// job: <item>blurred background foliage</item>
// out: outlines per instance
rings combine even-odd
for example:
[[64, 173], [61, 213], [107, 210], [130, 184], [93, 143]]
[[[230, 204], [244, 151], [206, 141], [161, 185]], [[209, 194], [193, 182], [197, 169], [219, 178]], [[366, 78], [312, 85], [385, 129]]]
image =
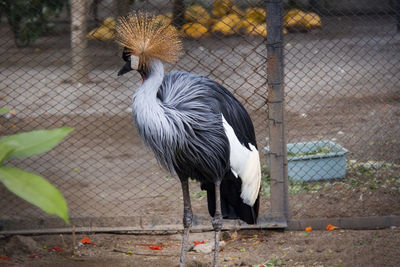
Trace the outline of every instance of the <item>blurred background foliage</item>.
[[54, 27], [54, 23], [51, 22], [50, 19], [60, 14], [63, 8], [68, 5], [68, 0], [0, 0], [0, 13], [6, 16], [9, 24], [14, 35], [15, 44], [19, 47], [28, 46], [45, 33]]

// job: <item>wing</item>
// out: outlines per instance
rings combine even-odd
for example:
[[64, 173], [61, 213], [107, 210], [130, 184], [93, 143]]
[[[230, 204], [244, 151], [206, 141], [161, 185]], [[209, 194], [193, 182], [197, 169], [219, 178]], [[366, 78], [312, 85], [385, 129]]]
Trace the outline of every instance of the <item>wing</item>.
[[230, 160], [231, 170], [234, 175], [242, 180], [241, 197], [246, 204], [253, 206], [257, 199], [259, 194], [261, 179], [261, 169], [259, 155], [256, 142], [254, 128], [250, 116], [237, 99], [225, 88], [221, 85], [215, 83], [214, 87], [219, 91], [222, 98], [221, 102], [221, 110], [224, 129], [229, 141], [230, 147]]
[[236, 136], [242, 145], [243, 144], [246, 148], [250, 149], [249, 144], [251, 144], [257, 148], [256, 140], [255, 135], [254, 128], [253, 124], [249, 115], [245, 109], [239, 101], [234, 97], [230, 91], [223, 86], [213, 81], [206, 78], [209, 82], [209, 86], [217, 93], [217, 97], [219, 101], [219, 108], [226, 121], [232, 128]]
[[176, 128], [174, 131], [179, 137], [174, 136], [169, 145], [172, 149], [171, 154], [174, 155], [175, 163], [174, 169], [182, 175], [191, 177], [200, 181], [214, 182], [223, 178], [229, 168], [229, 142], [225, 134], [220, 113], [216, 111], [218, 108], [217, 100], [212, 90], [205, 82], [204, 77], [184, 72], [171, 72], [165, 76], [158, 92], [158, 98], [164, 109], [165, 114], [169, 119], [171, 125]]
[[[232, 173], [242, 181], [241, 194], [244, 203], [251, 206], [257, 201], [260, 186], [261, 174], [260, 164], [253, 124], [247, 112], [237, 99], [223, 86], [205, 77], [199, 75], [182, 72], [171, 72], [165, 76], [164, 80], [159, 92], [159, 98], [163, 103], [191, 116], [195, 114], [197, 119], [207, 116], [209, 116], [207, 120], [215, 120], [212, 122], [213, 127], [218, 129], [218, 132], [222, 131], [228, 140], [229, 145], [229, 159], [224, 159], [229, 162]], [[211, 158], [219, 159], [226, 158], [225, 154], [217, 156], [218, 153], [210, 154], [211, 150], [218, 148], [213, 144], [212, 146], [203, 146], [202, 152], [197, 154], [207, 155]], [[211, 131], [209, 126], [208, 130], [199, 128], [196, 134], [198, 138], [205, 132]], [[221, 142], [214, 142], [215, 144], [221, 143], [219, 151], [227, 150]], [[225, 163], [217, 169], [226, 172]], [[211, 168], [215, 168], [219, 165], [215, 163], [206, 165]], [[210, 149], [210, 153], [205, 153], [205, 149]]]
[[[250, 150], [249, 143], [257, 148], [254, 129], [251, 119], [244, 107], [241, 104], [232, 94], [227, 88], [206, 77], [185, 72], [173, 71], [165, 76], [163, 83], [158, 93], [158, 98], [165, 103], [174, 105], [181, 109], [192, 108], [196, 107], [185, 107], [186, 103], [194, 103], [194, 98], [204, 98], [205, 102], [208, 102], [208, 106], [212, 109], [214, 113], [222, 114], [226, 120], [233, 129], [240, 142]], [[184, 86], [181, 84], [186, 83]]]

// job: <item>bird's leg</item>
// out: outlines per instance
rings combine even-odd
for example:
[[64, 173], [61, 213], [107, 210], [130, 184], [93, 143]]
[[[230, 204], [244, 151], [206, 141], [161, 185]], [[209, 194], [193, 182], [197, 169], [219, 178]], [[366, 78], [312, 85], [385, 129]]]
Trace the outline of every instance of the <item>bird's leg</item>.
[[181, 179], [182, 190], [183, 194], [184, 208], [183, 222], [184, 230], [182, 244], [180, 262], [180, 267], [184, 267], [185, 265], [187, 250], [188, 237], [189, 235], [190, 229], [192, 225], [192, 217], [193, 217], [192, 213], [190, 197], [189, 190], [189, 186], [188, 179]]
[[216, 207], [214, 216], [212, 220], [212, 224], [215, 232], [215, 240], [214, 261], [214, 267], [218, 266], [218, 262], [219, 244], [220, 234], [222, 227], [222, 220], [221, 203], [220, 190], [220, 186], [221, 182], [219, 181], [215, 183], [215, 195]]

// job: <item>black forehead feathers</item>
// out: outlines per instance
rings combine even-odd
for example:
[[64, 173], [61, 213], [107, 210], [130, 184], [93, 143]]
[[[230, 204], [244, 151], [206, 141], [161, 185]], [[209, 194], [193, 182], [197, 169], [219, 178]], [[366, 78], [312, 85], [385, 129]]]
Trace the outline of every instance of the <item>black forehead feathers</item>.
[[122, 59], [125, 61], [130, 61], [130, 57], [131, 51], [125, 47], [123, 50]]

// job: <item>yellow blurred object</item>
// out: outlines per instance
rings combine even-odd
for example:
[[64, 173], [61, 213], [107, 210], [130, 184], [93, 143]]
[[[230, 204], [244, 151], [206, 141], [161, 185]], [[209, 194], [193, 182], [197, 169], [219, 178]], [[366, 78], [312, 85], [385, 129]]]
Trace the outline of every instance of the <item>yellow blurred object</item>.
[[232, 10], [233, 4], [231, 0], [215, 0], [213, 3], [213, 5], [212, 14], [217, 17], [221, 18], [232, 12]]
[[158, 20], [165, 24], [171, 24], [172, 20], [172, 16], [173, 17], [171, 12], [167, 12], [169, 13], [162, 14], [157, 16], [157, 20]]
[[284, 16], [284, 26], [287, 28], [301, 27], [302, 23], [301, 22], [303, 18], [306, 13], [298, 9], [290, 9]]
[[206, 27], [199, 23], [188, 23], [183, 25], [181, 30], [183, 34], [189, 37], [194, 38], [199, 38], [204, 36], [208, 34], [208, 30]]
[[322, 27], [321, 18], [315, 13], [306, 13], [303, 17], [302, 21], [300, 22], [308, 29], [316, 28], [320, 28]]
[[284, 17], [286, 21], [286, 17], [294, 17], [296, 15], [304, 16], [305, 14], [305, 12], [304, 12], [299, 9], [295, 9], [297, 8], [293, 9], [292, 9], [286, 12], [284, 16]]
[[186, 9], [185, 14], [184, 16], [186, 21], [195, 23], [199, 23], [205, 26], [208, 26], [210, 20], [210, 16], [206, 9], [199, 5], [193, 5]]
[[245, 12], [245, 19], [249, 20], [250, 21], [254, 21], [258, 23], [265, 23], [266, 21], [266, 13], [265, 9], [252, 7], [253, 8], [247, 8]]
[[266, 12], [264, 9], [260, 8], [251, 7], [246, 9], [244, 16], [241, 23], [241, 28], [244, 28], [246, 33], [248, 33], [253, 32], [253, 31], [258, 25], [267, 23], [266, 22]]
[[252, 27], [253, 27], [259, 24], [260, 23], [252, 18], [246, 19], [246, 17], [243, 17], [240, 24], [240, 28], [246, 29], [245, 30], [245, 32], [247, 28]]
[[293, 28], [301, 26], [301, 21], [303, 18], [303, 16], [297, 14], [291, 17], [285, 17], [284, 20], [284, 27], [289, 28]]
[[245, 33], [248, 34], [255, 35], [259, 35], [265, 37], [267, 36], [267, 27], [266, 23], [262, 23], [264, 24], [252, 25], [251, 25], [245, 29]]
[[284, 26], [290, 30], [292, 29], [305, 31], [309, 30], [313, 28], [318, 28], [322, 27], [321, 18], [315, 13], [306, 13], [298, 9], [292, 9], [287, 12], [284, 17]]
[[241, 17], [243, 17], [245, 14], [240, 8], [235, 5], [232, 5], [231, 8], [232, 9], [228, 12], [231, 14], [235, 14]]
[[107, 17], [102, 23], [99, 27], [94, 29], [87, 34], [86, 37], [87, 39], [92, 40], [96, 39], [105, 41], [108, 40], [114, 39], [114, 37], [115, 19], [111, 17]]
[[113, 17], [109, 17], [105, 19], [102, 23], [102, 25], [112, 30], [114, 30], [116, 22], [114, 18]]
[[221, 33], [225, 35], [231, 35], [237, 33], [241, 26], [241, 20], [239, 16], [235, 14], [230, 14], [226, 16], [225, 16], [216, 22], [212, 27], [212, 32], [217, 32]]
[[92, 40], [96, 39], [105, 41], [106, 40], [110, 40], [114, 38], [114, 31], [109, 29], [109, 28], [102, 25], [101, 26], [95, 29], [88, 33], [86, 37], [90, 40]]

